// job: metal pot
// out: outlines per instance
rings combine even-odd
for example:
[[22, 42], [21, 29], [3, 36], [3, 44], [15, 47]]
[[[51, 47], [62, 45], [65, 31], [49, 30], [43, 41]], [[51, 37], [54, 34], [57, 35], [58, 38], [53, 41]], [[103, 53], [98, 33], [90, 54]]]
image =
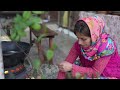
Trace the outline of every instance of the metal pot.
[[26, 57], [29, 52], [31, 47], [29, 43], [24, 42], [20, 42], [8, 41], [2, 41], [2, 50], [3, 56], [4, 68], [9, 68], [17, 65], [21, 63], [24, 63], [24, 61]]

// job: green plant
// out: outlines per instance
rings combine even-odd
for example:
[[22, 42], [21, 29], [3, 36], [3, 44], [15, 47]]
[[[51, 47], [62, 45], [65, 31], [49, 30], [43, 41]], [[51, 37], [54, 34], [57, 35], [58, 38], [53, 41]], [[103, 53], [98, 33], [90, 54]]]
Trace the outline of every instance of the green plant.
[[41, 24], [40, 26], [41, 19], [39, 15], [46, 13], [43, 11], [23, 11], [23, 14], [22, 15], [18, 14], [17, 13], [16, 17], [14, 17], [12, 25], [12, 29], [10, 30], [11, 32], [11, 37], [10, 35], [11, 40], [16, 41], [20, 41], [22, 37], [25, 37], [26, 35], [25, 29], [29, 27], [30, 28], [34, 28], [32, 29], [37, 31], [41, 30]]
[[[32, 63], [33, 63], [33, 70], [34, 68], [33, 75], [36, 79], [39, 74], [41, 77], [41, 79], [45, 79], [45, 76], [40, 68], [41, 64], [40, 60], [39, 59], [35, 59]], [[51, 59], [54, 55], [54, 51], [57, 47], [55, 43], [54, 43], [52, 48], [47, 50], [46, 55], [48, 63], [48, 67], [50, 68], [50, 63], [49, 63]]]
[[[43, 21], [42, 20], [40, 16], [41, 15], [46, 13], [46, 11], [23, 11], [22, 15], [18, 14], [15, 14], [17, 15], [13, 18], [12, 27], [10, 31], [11, 31], [10, 37], [12, 41], [16, 41], [16, 42], [20, 41], [22, 37], [25, 37], [26, 35], [25, 29], [29, 27], [29, 28], [33, 28], [32, 29], [37, 31], [41, 30], [41, 24], [39, 24]], [[41, 65], [41, 63], [39, 59], [35, 59], [35, 61], [34, 59], [32, 63], [33, 65], [33, 69], [34, 69], [33, 73], [35, 77], [36, 78], [38, 74], [41, 74], [41, 77], [44, 78], [45, 78], [41, 70], [40, 72], [39, 69]], [[54, 55], [54, 51], [56, 48], [57, 47], [55, 43], [54, 44], [52, 48], [47, 50], [46, 55], [48, 63], [48, 66], [51, 59]], [[40, 35], [35, 41], [37, 42], [40, 42], [43, 37], [47, 35], [45, 34]]]
[[99, 79], [100, 77], [98, 72], [97, 71], [95, 76], [93, 73], [91, 78], [88, 77], [88, 74], [81, 75], [78, 71], [75, 75], [75, 79], [95, 79]]

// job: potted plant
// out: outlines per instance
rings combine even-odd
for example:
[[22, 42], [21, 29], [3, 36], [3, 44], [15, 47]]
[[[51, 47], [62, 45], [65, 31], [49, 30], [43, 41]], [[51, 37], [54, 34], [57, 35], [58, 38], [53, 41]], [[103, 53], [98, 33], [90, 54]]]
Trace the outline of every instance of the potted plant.
[[[13, 18], [13, 22], [11, 26], [12, 26], [11, 30], [10, 35], [11, 40], [16, 42], [20, 42], [21, 38], [25, 37], [26, 35], [25, 29], [29, 27], [29, 28], [33, 28], [32, 29], [37, 31], [41, 30], [41, 24], [40, 24], [42, 21], [41, 17], [39, 16], [46, 13], [44, 12], [46, 11], [22, 11], [24, 12], [20, 15], [18, 14]], [[39, 59], [35, 59], [32, 63], [33, 67], [33, 72], [32, 74], [35, 79], [38, 78], [38, 79], [42, 78], [46, 78], [43, 76], [45, 76], [41, 67], [42, 65], [40, 60]], [[56, 48], [56, 44], [54, 44], [52, 48], [47, 50], [46, 54], [46, 58], [48, 62], [47, 64], [47, 68], [49, 68], [50, 70], [51, 66], [49, 63], [51, 59], [54, 55], [54, 51]], [[47, 34], [43, 34], [39, 36], [35, 41], [36, 42], [40, 42], [42, 38], [43, 37]], [[41, 77], [38, 77], [39, 76]]]

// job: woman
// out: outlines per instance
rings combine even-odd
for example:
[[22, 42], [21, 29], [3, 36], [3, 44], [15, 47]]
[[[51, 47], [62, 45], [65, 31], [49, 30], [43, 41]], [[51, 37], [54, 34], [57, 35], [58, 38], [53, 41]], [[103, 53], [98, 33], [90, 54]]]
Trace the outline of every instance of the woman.
[[[120, 78], [120, 56], [119, 56], [117, 48], [115, 42], [110, 38], [109, 34], [105, 33], [104, 29], [105, 25], [103, 20], [99, 17], [97, 16], [93, 16], [95, 17], [91, 17], [83, 18], [77, 21], [75, 25], [74, 32], [78, 39], [73, 46], [70, 51], [65, 61], [62, 62], [58, 64], [59, 70], [60, 70], [58, 74], [58, 79], [65, 79], [66, 77], [67, 72], [71, 72], [73, 78], [76, 78], [76, 75], [80, 74], [81, 76], [82, 77], [87, 75], [87, 78], [95, 78], [99, 77], [112, 79], [113, 78]], [[74, 64], [75, 61], [78, 56], [79, 56], [81, 64], [80, 66]]]

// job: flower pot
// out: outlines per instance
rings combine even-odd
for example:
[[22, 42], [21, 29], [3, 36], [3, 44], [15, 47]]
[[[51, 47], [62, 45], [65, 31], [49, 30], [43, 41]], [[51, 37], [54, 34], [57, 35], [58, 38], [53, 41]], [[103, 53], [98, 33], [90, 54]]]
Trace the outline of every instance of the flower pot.
[[46, 80], [47, 79], [56, 79], [57, 78], [57, 74], [59, 70], [57, 66], [56, 65], [42, 64], [40, 69], [41, 69], [42, 72]]

